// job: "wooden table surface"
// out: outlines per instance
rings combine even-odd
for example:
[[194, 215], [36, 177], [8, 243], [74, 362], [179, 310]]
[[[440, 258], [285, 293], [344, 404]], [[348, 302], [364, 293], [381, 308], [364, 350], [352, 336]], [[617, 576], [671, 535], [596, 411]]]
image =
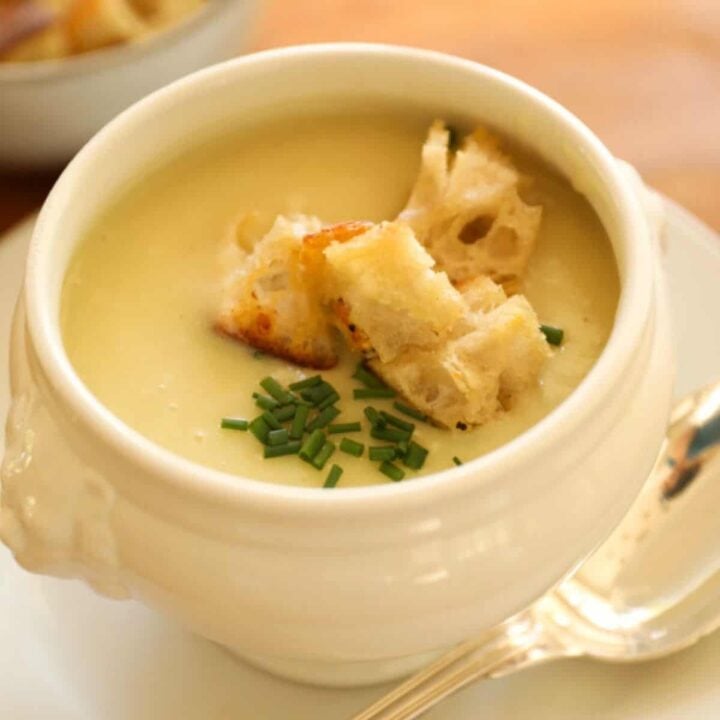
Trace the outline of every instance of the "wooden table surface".
[[[557, 99], [584, 120], [617, 155], [635, 164], [649, 183], [685, 206], [720, 231], [720, 202], [716, 201], [720, 183], [720, 0], [604, 0], [595, 4], [574, 0], [431, 0], [265, 0], [254, 32], [251, 49], [311, 42], [349, 40], [388, 42], [437, 49], [486, 63], [520, 77]], [[0, 171], [0, 232], [40, 205], [58, 171], [31, 175]]]

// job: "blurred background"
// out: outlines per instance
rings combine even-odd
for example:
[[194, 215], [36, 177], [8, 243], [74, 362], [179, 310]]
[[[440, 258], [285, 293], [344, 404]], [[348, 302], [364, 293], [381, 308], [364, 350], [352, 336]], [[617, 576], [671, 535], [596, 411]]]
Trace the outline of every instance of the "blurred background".
[[[720, 183], [720, 0], [604, 0], [595, 4], [570, 0], [432, 0], [264, 0], [238, 50], [249, 51], [300, 43], [346, 40], [385, 42], [431, 48], [480, 61], [523, 79], [560, 101], [590, 126], [614, 153], [634, 164], [650, 184], [692, 211], [714, 228], [720, 231], [720, 203], [716, 198]], [[40, 206], [60, 170], [24, 172], [0, 167], [0, 232]], [[51, 130], [53, 117], [45, 118]]]

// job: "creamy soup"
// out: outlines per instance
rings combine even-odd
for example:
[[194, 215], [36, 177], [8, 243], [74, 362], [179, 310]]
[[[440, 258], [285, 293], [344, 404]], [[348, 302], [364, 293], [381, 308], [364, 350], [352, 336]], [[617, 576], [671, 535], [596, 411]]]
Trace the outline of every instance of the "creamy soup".
[[[62, 325], [66, 348], [75, 369], [93, 393], [123, 421], [157, 443], [200, 464], [246, 477], [307, 487], [320, 487], [326, 474], [292, 456], [263, 460], [261, 446], [251, 434], [219, 428], [223, 416], [253, 417], [259, 414], [251, 395], [263, 377], [270, 375], [285, 383], [302, 378], [308, 371], [259, 353], [241, 343], [218, 335], [211, 327], [218, 307], [218, 247], [244, 212], [256, 210], [267, 225], [277, 213], [307, 212], [330, 222], [357, 219], [379, 220], [393, 218], [404, 204], [417, 171], [428, 118], [392, 113], [292, 119], [224, 137], [182, 153], [134, 184], [99, 217], [82, 242], [67, 273], [62, 302]], [[467, 432], [442, 430], [419, 422], [415, 438], [431, 451], [421, 472], [408, 474], [407, 479], [451, 467], [454, 455], [465, 462], [507, 442], [545, 416], [569, 395], [593, 365], [610, 334], [619, 291], [617, 273], [609, 241], [590, 205], [563, 180], [538, 161], [512, 151], [517, 165], [535, 178], [530, 199], [544, 208], [538, 243], [530, 263], [524, 291], [542, 322], [564, 328], [566, 338], [547, 363], [538, 386], [526, 391], [509, 411], [496, 420]], [[353, 400], [351, 372], [358, 359], [347, 354], [336, 368], [322, 374], [341, 392], [339, 423], [362, 419], [366, 402]], [[388, 482], [365, 454], [359, 459], [336, 451], [332, 460], [345, 468], [339, 487]], [[372, 400], [374, 407], [392, 409], [391, 400]], [[374, 445], [365, 430], [350, 437]]]

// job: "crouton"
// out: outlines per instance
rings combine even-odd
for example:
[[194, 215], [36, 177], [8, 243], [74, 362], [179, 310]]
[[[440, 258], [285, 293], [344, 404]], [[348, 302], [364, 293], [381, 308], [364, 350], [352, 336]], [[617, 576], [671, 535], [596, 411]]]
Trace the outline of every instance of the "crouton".
[[66, 29], [74, 52], [83, 52], [137, 39], [148, 33], [150, 29], [148, 25], [128, 0], [79, 0], [70, 6], [66, 19]]
[[216, 327], [224, 333], [272, 354], [306, 366], [322, 369], [330, 368], [338, 362], [332, 327], [317, 292], [313, 278], [306, 273], [300, 259], [303, 237], [320, 230], [321, 224], [317, 218], [302, 216], [291, 218], [279, 216], [268, 233], [259, 241], [255, 247], [226, 277], [223, 301]]
[[397, 218], [411, 225], [420, 241], [454, 283], [460, 283], [482, 275], [488, 275], [505, 286], [508, 291], [516, 292], [534, 246], [541, 219], [542, 209], [538, 206], [527, 205], [518, 194], [520, 175], [508, 157], [501, 152], [496, 138], [481, 128], [465, 138], [462, 146], [451, 160], [448, 133], [437, 120], [431, 127], [422, 152], [421, 169], [406, 206]]
[[240, 216], [238, 223], [226, 240], [219, 258], [225, 279], [224, 299], [217, 323], [218, 330], [269, 353], [305, 366], [326, 370], [338, 363], [333, 325], [324, 300], [324, 248], [334, 242], [343, 242], [367, 230], [372, 224], [360, 222], [343, 223], [323, 228], [317, 218], [308, 216], [278, 217], [269, 232], [247, 251], [247, 228], [256, 229], [258, 218], [251, 213]]
[[433, 270], [434, 261], [416, 240], [411, 229], [406, 224], [385, 222], [346, 243], [330, 245], [324, 252], [329, 268], [329, 299], [334, 308], [339, 325], [356, 349], [370, 350], [363, 340], [358, 347], [356, 330], [360, 329], [371, 341], [373, 351], [384, 362], [392, 360], [406, 347], [431, 348], [444, 341], [455, 324], [462, 319], [465, 309], [460, 294], [453, 288], [446, 275]]
[[535, 313], [522, 295], [507, 298], [503, 290], [488, 278], [479, 278], [465, 285], [464, 293], [452, 286], [445, 273], [434, 270], [432, 260], [405, 223], [397, 222], [381, 224], [343, 244], [331, 245], [324, 251], [329, 279], [327, 289], [337, 322], [355, 348], [363, 352], [371, 368], [416, 407], [441, 425], [448, 427], [477, 425], [486, 422], [511, 405], [515, 396], [536, 381], [549, 352]]

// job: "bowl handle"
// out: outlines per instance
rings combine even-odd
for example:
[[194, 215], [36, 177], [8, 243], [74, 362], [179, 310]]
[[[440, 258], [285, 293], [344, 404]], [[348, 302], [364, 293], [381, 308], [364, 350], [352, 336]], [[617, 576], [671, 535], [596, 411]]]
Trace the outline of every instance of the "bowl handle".
[[18, 563], [30, 571], [65, 577], [82, 577], [102, 594], [117, 598], [130, 597], [129, 590], [121, 580], [116, 545], [112, 528], [112, 516], [115, 503], [115, 491], [102, 475], [81, 461], [68, 439], [68, 427], [73, 423], [61, 418], [50, 395], [36, 372], [27, 340], [22, 295], [16, 307], [10, 341], [11, 403], [6, 425], [5, 452], [0, 469], [0, 538], [12, 551]]
[[646, 185], [636, 168], [625, 161], [618, 159], [617, 161], [621, 171], [630, 182], [641, 205], [652, 234], [663, 253], [666, 251], [663, 242], [663, 230], [665, 226], [666, 213], [664, 201], [660, 194]]

